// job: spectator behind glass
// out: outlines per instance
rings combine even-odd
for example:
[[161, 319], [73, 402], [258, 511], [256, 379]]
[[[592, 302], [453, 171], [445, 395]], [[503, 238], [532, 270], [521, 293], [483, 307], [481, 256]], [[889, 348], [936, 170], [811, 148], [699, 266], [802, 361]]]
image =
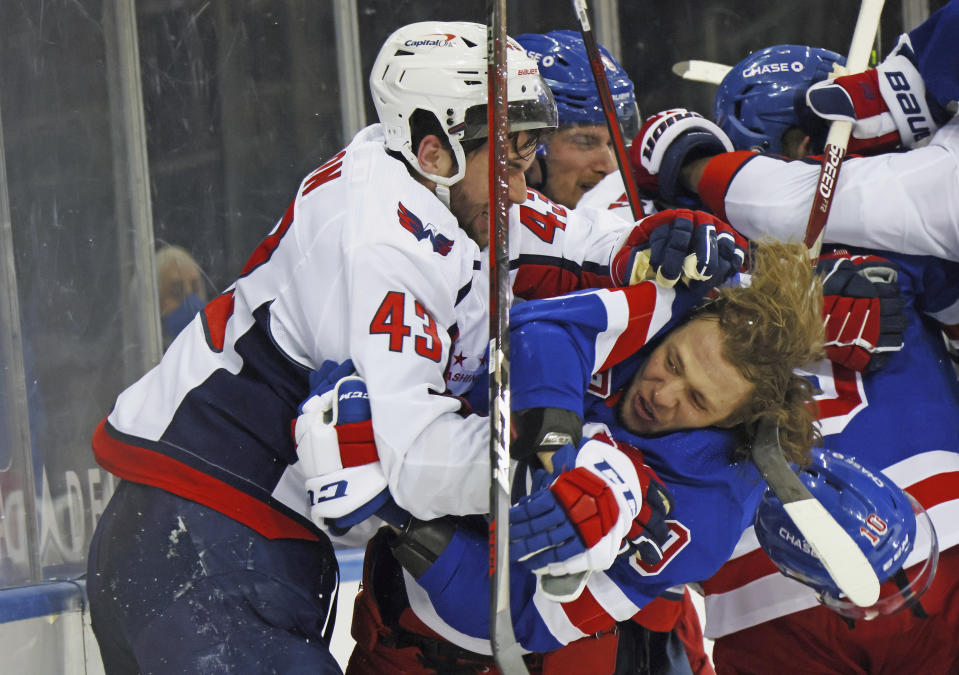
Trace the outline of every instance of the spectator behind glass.
[[203, 307], [207, 303], [206, 276], [195, 259], [184, 248], [175, 245], [163, 244], [156, 254], [157, 286], [162, 329], [164, 350]]

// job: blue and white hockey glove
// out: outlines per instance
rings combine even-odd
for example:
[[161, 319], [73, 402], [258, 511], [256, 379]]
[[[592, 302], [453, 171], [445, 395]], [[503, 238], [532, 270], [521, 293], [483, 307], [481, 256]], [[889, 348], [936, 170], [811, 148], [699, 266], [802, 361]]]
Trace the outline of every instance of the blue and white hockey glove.
[[684, 165], [695, 159], [734, 151], [734, 145], [722, 129], [698, 113], [682, 108], [677, 108], [660, 112], [648, 118], [634, 140], [630, 148], [630, 163], [637, 186], [644, 194], [654, 198], [660, 197], [669, 204], [689, 208], [701, 208], [702, 204], [698, 196], [684, 187], [681, 178], [681, 171]]
[[738, 272], [743, 264], [748, 244], [745, 239], [728, 224], [706, 212], [683, 209], [674, 209], [660, 212], [645, 218], [636, 224], [613, 259], [611, 270], [614, 282], [621, 286], [632, 285], [650, 279], [665, 287], [671, 287], [681, 280], [692, 289], [705, 291], [720, 284]]
[[825, 120], [851, 122], [853, 126], [848, 148], [851, 153], [869, 154], [884, 152], [901, 146], [912, 148], [928, 140], [943, 123], [949, 119], [950, 114], [927, 93], [924, 81], [916, 66], [916, 59], [908, 35], [902, 35], [897, 45], [886, 59], [875, 68], [860, 73], [824, 80], [811, 86], [806, 92], [806, 103], [814, 114]]
[[317, 526], [328, 527], [338, 534], [375, 514], [390, 522], [404, 522], [408, 515], [397, 506], [390, 495], [374, 441], [369, 400], [365, 381], [355, 374], [352, 362], [348, 360], [340, 364], [328, 360], [310, 376], [311, 394], [300, 407], [300, 414], [293, 424], [300, 468], [306, 477], [305, 485], [310, 501], [310, 517]]
[[573, 458], [573, 451], [570, 445], [553, 456], [562, 471], [555, 478], [544, 471], [537, 472], [533, 485], [549, 484], [520, 499], [510, 510], [510, 557], [539, 575], [562, 576], [610, 568], [617, 556], [635, 542], [635, 550], [646, 562], [655, 563], [662, 559], [662, 548], [669, 536], [664, 519], [672, 505], [665, 487], [652, 470], [609, 444], [596, 440], [587, 440]]
[[856, 371], [869, 372], [882, 368], [893, 354], [903, 349], [907, 322], [904, 312], [905, 303], [897, 281], [899, 268], [894, 262], [877, 256], [851, 256], [841, 249], [822, 256], [817, 265], [817, 271], [823, 276], [825, 343], [827, 357], [834, 362]]

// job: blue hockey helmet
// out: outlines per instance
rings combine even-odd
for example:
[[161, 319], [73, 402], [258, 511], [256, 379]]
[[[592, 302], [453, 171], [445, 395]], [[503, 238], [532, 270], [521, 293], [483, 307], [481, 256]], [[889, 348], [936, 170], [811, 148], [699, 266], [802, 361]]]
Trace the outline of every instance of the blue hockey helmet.
[[[580, 33], [570, 30], [557, 30], [542, 34], [521, 34], [515, 38], [539, 65], [540, 73], [550, 88], [557, 105], [560, 127], [575, 124], [605, 124], [606, 120], [598, 90], [595, 84], [585, 46]], [[625, 143], [629, 144], [639, 130], [639, 113], [635, 98], [633, 83], [619, 64], [603, 46], [599, 45], [600, 54]]]
[[836, 53], [825, 49], [794, 45], [777, 45], [756, 51], [734, 66], [719, 84], [714, 103], [714, 120], [729, 136], [737, 150], [754, 150], [782, 154], [782, 135], [789, 127], [798, 125], [801, 114], [805, 107], [804, 93], [813, 84], [826, 78], [832, 71], [835, 64], [844, 65], [845, 58]]
[[[787, 514], [780, 501], [770, 490], [766, 491], [754, 517], [755, 533], [762, 548], [783, 574], [813, 588], [824, 605], [844, 616], [856, 619], [869, 619], [893, 613], [914, 604], [931, 584], [938, 560], [938, 544], [934, 528], [922, 506], [878, 470], [869, 468], [855, 458], [830, 450], [815, 449], [812, 453], [812, 463], [798, 473], [801, 481], [858, 544], [882, 583], [897, 576], [898, 590], [884, 589], [878, 601], [870, 607], [859, 607], [844, 597], [811, 547]], [[899, 573], [917, 542], [917, 523], [922, 525], [919, 541], [929, 546], [924, 565], [910, 580]]]

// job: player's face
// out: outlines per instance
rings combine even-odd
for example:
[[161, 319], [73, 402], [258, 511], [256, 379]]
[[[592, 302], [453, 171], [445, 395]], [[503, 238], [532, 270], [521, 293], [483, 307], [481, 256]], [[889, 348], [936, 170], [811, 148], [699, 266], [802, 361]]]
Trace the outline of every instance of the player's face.
[[620, 405], [620, 418], [626, 429], [641, 435], [655, 435], [684, 429], [699, 428], [722, 423], [748, 400], [754, 388], [722, 354], [722, 335], [718, 322], [708, 317], [693, 320], [670, 333], [653, 352], [633, 378]]
[[[450, 188], [450, 206], [460, 225], [481, 248], [487, 246], [489, 239], [489, 146], [488, 142], [466, 157], [466, 172], [464, 178]], [[534, 153], [531, 148], [521, 154], [516, 148], [523, 148], [526, 142], [526, 133], [520, 133], [515, 146], [510, 148], [509, 163], [509, 201], [513, 204], [523, 203], [526, 199], [526, 183], [524, 173], [534, 159]]]
[[617, 168], [612, 142], [606, 124], [572, 126], [561, 129], [550, 137], [545, 158], [546, 166], [546, 181], [542, 190], [547, 197], [569, 208], [573, 208], [585, 193]]

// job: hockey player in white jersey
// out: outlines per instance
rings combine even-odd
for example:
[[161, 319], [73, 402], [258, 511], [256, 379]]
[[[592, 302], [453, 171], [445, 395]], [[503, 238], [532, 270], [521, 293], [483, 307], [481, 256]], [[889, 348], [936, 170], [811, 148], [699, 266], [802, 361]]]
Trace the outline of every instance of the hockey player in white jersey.
[[[305, 178], [285, 214], [252, 255], [239, 278], [182, 331], [156, 367], [122, 393], [92, 439], [97, 462], [123, 479], [100, 522], [91, 548], [88, 585], [94, 627], [108, 672], [197, 672], [212, 661], [228, 672], [339, 672], [326, 646], [337, 573], [331, 544], [310, 522], [290, 429], [299, 402], [309, 390], [308, 374], [326, 358], [353, 358], [370, 383], [386, 432], [377, 435], [401, 504], [420, 514], [485, 511], [487, 449], [463, 447], [455, 475], [441, 468], [441, 480], [429, 474], [438, 457], [447, 467], [449, 449], [471, 424], [459, 417], [460, 402], [445, 392], [464, 386], [482, 365], [486, 319], [485, 283], [474, 283], [487, 236], [486, 99], [484, 27], [476, 24], [429, 22], [400, 28], [384, 44], [370, 79], [381, 123], [362, 130], [348, 147]], [[513, 41], [508, 57], [511, 137], [509, 198], [515, 205], [527, 200], [523, 174], [542, 133], [556, 124], [555, 105], [534, 64]], [[572, 269], [578, 271], [598, 242], [580, 229]], [[540, 219], [554, 249], [564, 253], [565, 231], [544, 216]], [[605, 239], [607, 262], [612, 239]]]
[[[202, 662], [216, 661], [229, 671], [338, 671], [324, 642], [331, 626], [330, 603], [336, 588], [336, 564], [328, 538], [312, 524], [290, 426], [310, 388], [309, 374], [326, 360], [352, 359], [368, 384], [378, 424], [357, 431], [377, 444], [389, 486], [400, 505], [423, 518], [488, 510], [487, 420], [468, 413], [459, 397], [484, 369], [488, 320], [487, 286], [480, 249], [488, 240], [485, 26], [459, 22], [426, 22], [403, 27], [386, 40], [370, 74], [371, 92], [381, 122], [361, 131], [346, 148], [302, 180], [291, 206], [251, 256], [235, 283], [211, 302], [181, 333], [155, 368], [120, 394], [113, 410], [94, 432], [93, 445], [98, 463], [123, 479], [100, 521], [90, 550], [88, 584], [94, 628], [108, 670], [191, 672]], [[556, 125], [556, 106], [535, 65], [512, 40], [507, 59], [511, 150], [509, 184], [513, 294], [521, 299], [613, 283], [609, 265], [631, 226], [611, 218], [586, 221], [526, 188], [523, 174], [543, 133]]]
[[[732, 69], [717, 91], [715, 120], [727, 134], [715, 134], [701, 125], [702, 118], [686, 110], [666, 111], [656, 121], [673, 129], [664, 135], [649, 120], [634, 143], [632, 157], [638, 183], [670, 195], [695, 199], [750, 238], [770, 234], [788, 242], [802, 240], [820, 164], [814, 160], [790, 161], [821, 150], [804, 141], [810, 120], [818, 116], [855, 121], [849, 152], [874, 153], [898, 145], [909, 151], [862, 157], [850, 156], [844, 161], [825, 231], [825, 242], [851, 245], [959, 260], [959, 119], [952, 117], [959, 94], [959, 65], [953, 40], [959, 29], [959, 2], [953, 0], [899, 40], [893, 51], [875, 70], [809, 86], [826, 77], [838, 56], [826, 50], [787, 45], [757, 51]], [[693, 143], [683, 132], [695, 132], [702, 139], [714, 134], [713, 143], [735, 144], [735, 152], [719, 153], [715, 150], [685, 156]], [[801, 120], [796, 113], [805, 109], [807, 88], [813, 114]], [[784, 72], [772, 73], [773, 65], [788, 64]]]

